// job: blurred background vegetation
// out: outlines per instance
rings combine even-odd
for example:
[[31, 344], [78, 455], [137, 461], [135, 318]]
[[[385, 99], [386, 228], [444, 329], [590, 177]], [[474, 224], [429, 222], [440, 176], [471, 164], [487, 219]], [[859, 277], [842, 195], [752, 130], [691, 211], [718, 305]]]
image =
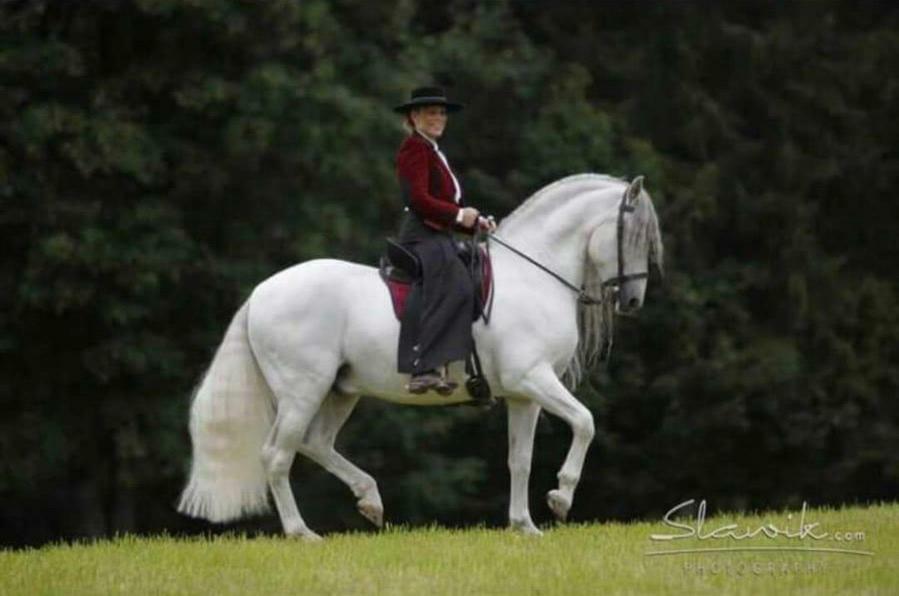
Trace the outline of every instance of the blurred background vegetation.
[[[899, 497], [899, 301], [897, 297], [899, 128], [899, 8], [884, 2], [821, 0], [805, 2], [557, 2], [534, 0], [275, 0], [150, 0], [70, 2], [6, 0], [0, 8], [0, 544], [20, 545], [125, 532], [213, 532], [213, 526], [179, 517], [173, 507], [189, 465], [188, 398], [235, 310], [256, 284], [281, 268], [322, 255], [373, 264], [401, 209], [392, 160], [404, 133], [391, 109], [417, 85], [437, 82], [469, 107], [453, 118], [443, 142], [471, 202], [502, 218], [543, 184], [573, 172], [644, 175], [660, 214], [667, 250], [667, 277], [652, 284], [640, 319], [619, 321], [615, 351], [577, 392], [596, 416], [597, 433], [572, 512], [573, 520], [655, 518], [686, 498], [708, 498], [711, 508], [770, 508], [877, 501]], [[504, 410], [402, 408], [364, 400], [338, 440], [347, 455], [378, 478], [390, 522], [504, 525], [508, 494]], [[348, 490], [330, 475], [299, 458], [292, 477], [309, 525], [326, 531], [366, 527]], [[550, 518], [543, 503], [571, 437], [562, 421], [544, 416], [539, 423], [532, 480], [532, 508], [538, 523]], [[278, 530], [272, 515], [240, 525], [243, 529]]]

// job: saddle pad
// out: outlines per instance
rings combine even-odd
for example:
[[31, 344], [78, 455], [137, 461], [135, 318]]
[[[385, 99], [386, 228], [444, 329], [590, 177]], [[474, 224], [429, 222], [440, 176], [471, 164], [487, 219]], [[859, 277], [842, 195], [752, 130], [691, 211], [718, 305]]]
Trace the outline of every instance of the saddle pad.
[[397, 320], [402, 320], [402, 316], [405, 311], [406, 301], [411, 290], [412, 286], [410, 283], [402, 282], [390, 279], [386, 282], [388, 287], [392, 302], [394, 312]]
[[[407, 299], [412, 287], [411, 283], [387, 278], [386, 283], [390, 294], [395, 316], [400, 322], [404, 313]], [[482, 282], [480, 290], [481, 294], [481, 304], [486, 305], [490, 296], [492, 289], [492, 265], [489, 256], [484, 248], [480, 248], [482, 257], [481, 262], [481, 268]]]

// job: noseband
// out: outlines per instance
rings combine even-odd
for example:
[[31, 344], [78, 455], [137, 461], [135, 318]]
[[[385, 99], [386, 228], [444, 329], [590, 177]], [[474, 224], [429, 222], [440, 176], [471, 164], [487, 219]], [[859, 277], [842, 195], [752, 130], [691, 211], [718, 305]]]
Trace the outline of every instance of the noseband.
[[[627, 191], [626, 189], [619, 206], [616, 229], [617, 241], [618, 276], [606, 280], [601, 284], [602, 288], [617, 286], [630, 281], [648, 278], [648, 272], [625, 274], [625, 269], [623, 252], [624, 234], [624, 219], [625, 213], [631, 213], [635, 211], [635, 207], [627, 204]], [[561, 283], [578, 294], [578, 302], [587, 305], [599, 304], [603, 302], [601, 297], [597, 298], [588, 294], [584, 286], [579, 288], [556, 273], [526, 254], [508, 244], [492, 233], [487, 236], [487, 240], [492, 240], [500, 244], [553, 277]]]

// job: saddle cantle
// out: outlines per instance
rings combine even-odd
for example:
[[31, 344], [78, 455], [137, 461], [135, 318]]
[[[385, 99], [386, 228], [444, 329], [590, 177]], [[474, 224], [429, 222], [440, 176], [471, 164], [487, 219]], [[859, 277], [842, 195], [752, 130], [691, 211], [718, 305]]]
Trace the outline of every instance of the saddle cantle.
[[421, 276], [421, 264], [418, 258], [414, 253], [392, 239], [387, 237], [387, 249], [386, 256], [390, 265], [397, 269], [397, 273], [406, 275], [413, 281]]

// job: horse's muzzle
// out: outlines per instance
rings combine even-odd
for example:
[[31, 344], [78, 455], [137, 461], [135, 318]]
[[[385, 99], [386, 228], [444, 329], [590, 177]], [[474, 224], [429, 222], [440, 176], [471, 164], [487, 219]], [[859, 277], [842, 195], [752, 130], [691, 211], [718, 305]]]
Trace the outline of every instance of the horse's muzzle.
[[616, 297], [616, 314], [623, 316], [636, 316], [637, 311], [641, 308], [642, 304], [639, 298], [633, 296], [624, 301], [619, 291], [618, 295]]

